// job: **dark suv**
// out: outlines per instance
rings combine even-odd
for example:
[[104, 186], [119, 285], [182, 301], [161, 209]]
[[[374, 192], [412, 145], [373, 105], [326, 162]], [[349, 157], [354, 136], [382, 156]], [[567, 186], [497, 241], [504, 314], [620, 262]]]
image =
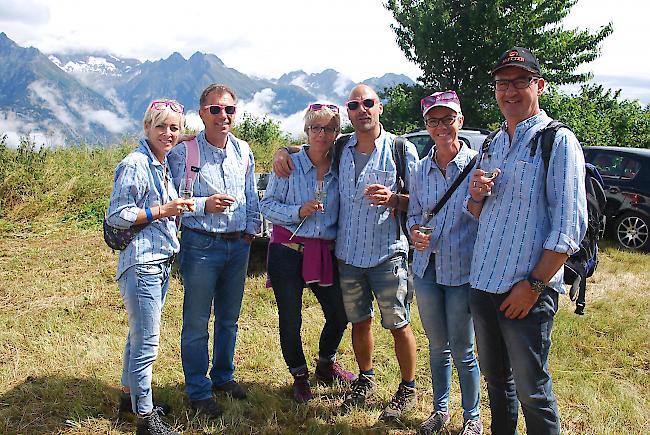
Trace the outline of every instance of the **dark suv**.
[[607, 232], [612, 235], [619, 245], [623, 248], [640, 251], [650, 251], [650, 149], [619, 147], [595, 147], [584, 148], [585, 160], [597, 167], [604, 181], [607, 200], [605, 215]]

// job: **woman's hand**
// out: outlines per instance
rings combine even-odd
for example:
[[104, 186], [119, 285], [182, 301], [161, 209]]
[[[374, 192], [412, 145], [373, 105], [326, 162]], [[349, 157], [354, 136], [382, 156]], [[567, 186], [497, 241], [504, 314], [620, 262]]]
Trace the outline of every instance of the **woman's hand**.
[[299, 212], [299, 217], [304, 218], [313, 214], [318, 211], [323, 210], [323, 204], [315, 200], [309, 200], [300, 207]]
[[431, 235], [426, 235], [420, 232], [419, 229], [420, 225], [415, 225], [411, 227], [411, 239], [415, 249], [418, 251], [423, 251], [429, 246], [430, 240]]
[[159, 207], [159, 214], [156, 218], [168, 217], [173, 216], [178, 216], [189, 209], [192, 213], [195, 209], [195, 204], [193, 199], [177, 198]]

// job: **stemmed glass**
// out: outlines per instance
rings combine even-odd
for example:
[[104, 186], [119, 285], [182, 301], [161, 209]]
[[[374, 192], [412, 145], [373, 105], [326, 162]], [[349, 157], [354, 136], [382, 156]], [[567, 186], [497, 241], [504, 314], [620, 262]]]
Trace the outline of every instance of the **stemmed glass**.
[[324, 214], [324, 206], [327, 195], [327, 193], [324, 180], [317, 180], [316, 182], [315, 195], [315, 200], [320, 203], [321, 203], [321, 207], [320, 212]]
[[[483, 177], [491, 180], [495, 178], [497, 174], [497, 168], [494, 161], [491, 157], [491, 154], [483, 153], [480, 160], [479, 164], [479, 168], [484, 171]], [[492, 196], [492, 189], [486, 191], [485, 196]]]
[[[191, 199], [193, 195], [193, 182], [187, 178], [183, 178], [180, 183], [179, 190], [179, 196], [184, 199]], [[189, 211], [189, 207], [185, 205], [185, 211]]]
[[[378, 175], [374, 172], [372, 171], [368, 171], [365, 175], [365, 184], [364, 195], [368, 195], [367, 193], [369, 186], [373, 185], [374, 184], [379, 184], [379, 179]], [[373, 207], [375, 206], [372, 202], [370, 198], [367, 196], [368, 201], [370, 202], [370, 206]]]
[[418, 231], [423, 234], [426, 235], [431, 235], [432, 231], [433, 231], [433, 227], [429, 225], [430, 220], [433, 218], [434, 214], [432, 210], [425, 210], [423, 213], [423, 217], [422, 224], [418, 227]]

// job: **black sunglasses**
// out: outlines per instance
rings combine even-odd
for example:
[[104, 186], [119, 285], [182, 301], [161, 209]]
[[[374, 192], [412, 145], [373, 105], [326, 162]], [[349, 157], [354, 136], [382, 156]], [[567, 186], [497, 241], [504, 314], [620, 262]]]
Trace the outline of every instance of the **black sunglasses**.
[[216, 115], [220, 113], [222, 109], [223, 111], [224, 109], [225, 113], [230, 115], [235, 114], [236, 110], [236, 106], [234, 105], [209, 105], [207, 106], [203, 106], [207, 109], [208, 109], [211, 114]]
[[359, 100], [351, 100], [346, 103], [348, 109], [353, 111], [358, 109], [361, 103], [367, 108], [372, 108], [375, 104], [376, 100], [371, 98], [365, 98], [367, 99]]

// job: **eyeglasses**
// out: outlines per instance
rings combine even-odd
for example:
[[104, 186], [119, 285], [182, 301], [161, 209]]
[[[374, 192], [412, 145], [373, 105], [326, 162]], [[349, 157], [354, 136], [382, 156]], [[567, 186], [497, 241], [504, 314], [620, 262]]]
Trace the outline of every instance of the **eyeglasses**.
[[530, 86], [531, 82], [540, 80], [539, 77], [531, 76], [527, 77], [523, 77], [514, 79], [513, 80], [499, 79], [494, 80], [494, 86], [497, 91], [506, 91], [509, 87], [510, 83], [512, 83], [515, 89], [524, 89]]
[[317, 135], [323, 132], [326, 134], [333, 134], [335, 133], [339, 130], [333, 127], [326, 127], [314, 125], [310, 125], [308, 128], [313, 134]]
[[208, 110], [209, 110], [210, 114], [216, 115], [220, 113], [221, 113], [222, 109], [226, 114], [230, 115], [235, 114], [236, 110], [236, 106], [234, 105], [208, 105], [203, 107]]
[[328, 108], [335, 113], [339, 113], [339, 108], [337, 105], [329, 104], [317, 103], [313, 103], [308, 106], [308, 110], [311, 111], [318, 111], [323, 109], [324, 108]]
[[368, 108], [368, 109], [373, 107], [378, 100], [371, 98], [365, 98], [367, 99], [357, 100], [351, 100], [346, 103], [346, 105], [348, 109], [353, 111], [358, 109], [361, 103], [362, 103], [364, 107]]
[[426, 126], [432, 128], [438, 127], [441, 123], [445, 125], [451, 125], [455, 122], [458, 117], [459, 116], [445, 116], [447, 117], [440, 118], [430, 117], [425, 119], [424, 121]]
[[167, 100], [158, 100], [154, 101], [150, 104], [150, 108], [157, 110], [163, 110], [167, 107], [176, 112], [182, 114], [184, 111], [184, 106], [179, 103], [175, 101]]

